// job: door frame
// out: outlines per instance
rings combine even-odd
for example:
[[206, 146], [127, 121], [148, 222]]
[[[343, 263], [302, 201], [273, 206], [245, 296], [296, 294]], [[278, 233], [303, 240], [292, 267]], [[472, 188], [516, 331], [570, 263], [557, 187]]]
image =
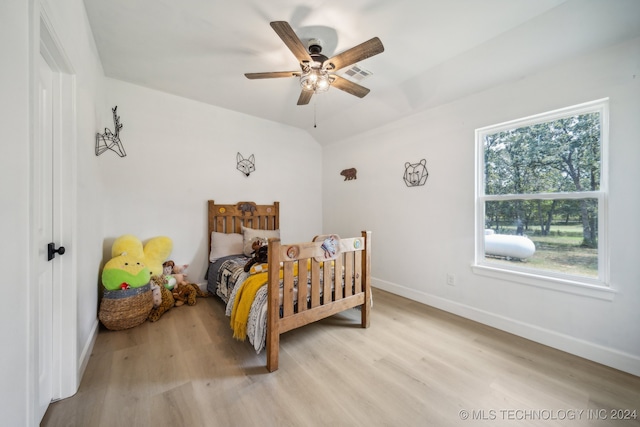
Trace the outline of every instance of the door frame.
[[[37, 65], [41, 53], [54, 73], [53, 92], [53, 142], [54, 146], [53, 159], [53, 239], [57, 246], [66, 246], [67, 252], [64, 256], [56, 257], [53, 269], [52, 328], [52, 401], [75, 395], [79, 385], [79, 361], [77, 337], [77, 313], [76, 248], [77, 177], [76, 120], [76, 88], [75, 73], [61, 41], [57, 35], [45, 0], [34, 0], [31, 24], [30, 73], [31, 98], [30, 103], [30, 157], [32, 157], [38, 125], [37, 90]], [[41, 421], [36, 419], [38, 388], [38, 343], [37, 328], [39, 312], [36, 286], [29, 286], [29, 350], [28, 413], [36, 426]], [[30, 257], [37, 256], [39, 248], [34, 248], [34, 238], [30, 236]], [[30, 259], [30, 277], [34, 277], [34, 262]], [[31, 186], [29, 198], [33, 203], [35, 195]]]

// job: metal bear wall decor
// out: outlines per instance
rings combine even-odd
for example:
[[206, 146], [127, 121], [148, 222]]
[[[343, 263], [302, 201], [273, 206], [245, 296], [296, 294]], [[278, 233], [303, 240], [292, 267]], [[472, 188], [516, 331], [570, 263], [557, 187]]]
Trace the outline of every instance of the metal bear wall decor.
[[421, 186], [425, 184], [429, 174], [426, 165], [426, 159], [422, 159], [419, 163], [412, 164], [408, 162], [405, 163], [405, 170], [403, 179], [405, 183], [408, 187]]
[[253, 154], [246, 159], [238, 152], [237, 155], [237, 169], [242, 172], [245, 176], [249, 177], [250, 174], [255, 171], [255, 158]]

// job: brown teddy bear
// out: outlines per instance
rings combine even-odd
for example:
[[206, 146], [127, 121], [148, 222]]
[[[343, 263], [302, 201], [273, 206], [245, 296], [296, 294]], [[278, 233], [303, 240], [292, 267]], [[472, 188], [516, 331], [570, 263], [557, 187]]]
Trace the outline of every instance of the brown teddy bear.
[[176, 307], [180, 306], [186, 303], [188, 305], [196, 305], [196, 297], [197, 295], [193, 285], [186, 283], [182, 282], [177, 284], [174, 288], [172, 292], [175, 302]]
[[164, 276], [152, 276], [149, 283], [150, 283], [153, 295], [154, 304], [148, 318], [151, 322], [155, 322], [167, 311], [174, 306], [175, 302], [173, 295], [170, 290], [166, 288], [167, 281]]
[[202, 291], [196, 284], [186, 283], [179, 283], [173, 290], [173, 295], [175, 302], [175, 306], [180, 306], [185, 303], [192, 306], [196, 304], [196, 297], [208, 297], [209, 293]]
[[172, 294], [175, 301], [175, 306], [180, 306], [186, 303], [188, 305], [196, 305], [196, 297], [209, 297], [209, 292], [203, 292], [197, 284], [188, 283], [185, 271], [188, 265], [176, 265], [171, 259], [163, 263], [164, 273], [173, 276], [176, 280], [176, 284], [172, 291]]

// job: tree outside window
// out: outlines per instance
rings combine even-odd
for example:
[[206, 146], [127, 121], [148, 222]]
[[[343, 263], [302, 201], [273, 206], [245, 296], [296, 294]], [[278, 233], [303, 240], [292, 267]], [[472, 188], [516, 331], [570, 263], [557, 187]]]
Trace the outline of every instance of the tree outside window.
[[[534, 272], [543, 276], [587, 278], [604, 285], [605, 248], [602, 244], [605, 202], [604, 167], [604, 155], [606, 146], [607, 102], [602, 100], [482, 129], [476, 131], [478, 160], [477, 211], [477, 264], [491, 265], [508, 270]], [[518, 244], [536, 248], [534, 253], [518, 251]], [[496, 241], [501, 245], [496, 250]]]

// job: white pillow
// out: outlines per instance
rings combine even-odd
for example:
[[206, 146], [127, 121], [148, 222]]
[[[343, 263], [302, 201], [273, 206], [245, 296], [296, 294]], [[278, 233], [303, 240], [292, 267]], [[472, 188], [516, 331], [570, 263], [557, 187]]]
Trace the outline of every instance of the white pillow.
[[219, 258], [230, 255], [243, 254], [243, 235], [239, 233], [230, 233], [228, 234], [216, 232], [212, 232], [211, 239], [210, 257], [209, 255], [210, 262], [214, 262]]
[[280, 230], [263, 230], [253, 229], [242, 226], [243, 236], [243, 253], [247, 256], [251, 256], [253, 251], [252, 244], [255, 240], [259, 239], [280, 238]]

